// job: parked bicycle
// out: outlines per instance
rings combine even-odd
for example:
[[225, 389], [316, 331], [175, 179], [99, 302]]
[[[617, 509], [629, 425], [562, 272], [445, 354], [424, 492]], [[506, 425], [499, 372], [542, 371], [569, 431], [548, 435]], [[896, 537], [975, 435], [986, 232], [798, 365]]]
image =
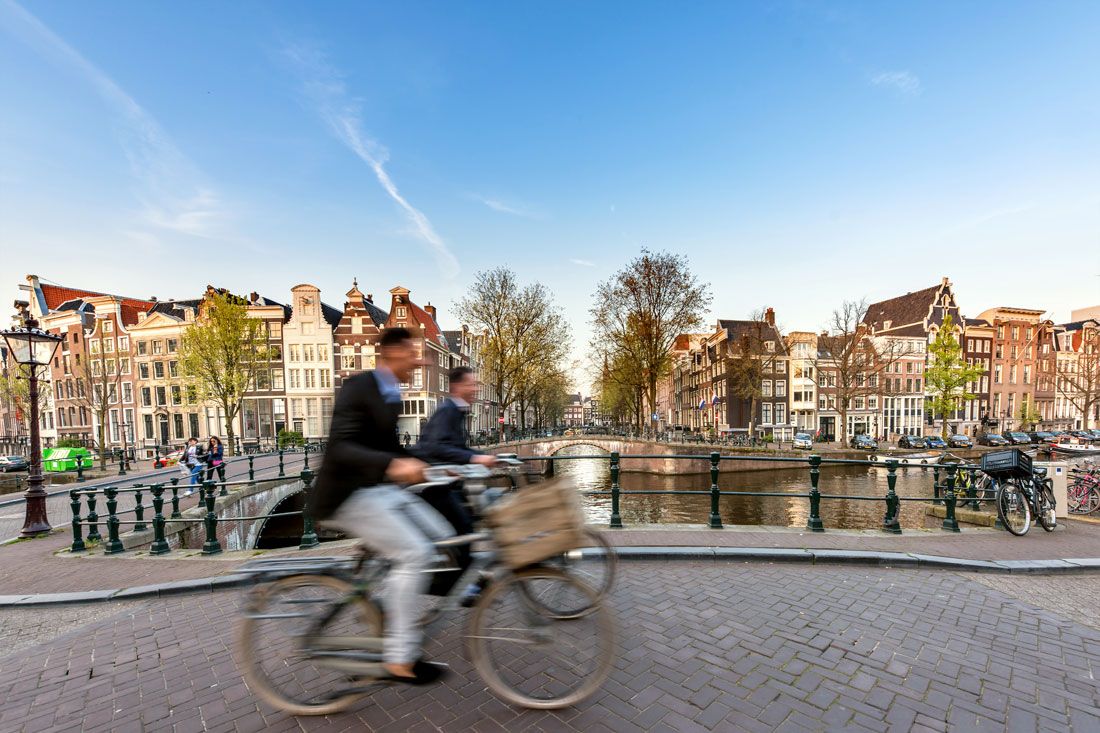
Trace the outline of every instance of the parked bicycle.
[[1033, 466], [1031, 457], [1016, 448], [1011, 450], [986, 453], [982, 458], [982, 470], [996, 484], [995, 501], [999, 519], [1007, 530], [1015, 536], [1022, 536], [1029, 531], [1033, 518], [1045, 530], [1049, 532], [1057, 528], [1056, 505], [1053, 489], [1053, 482], [1047, 478], [1047, 469]]
[[[521, 534], [532, 519], [576, 515], [566, 505], [576, 501], [573, 487], [561, 481], [536, 486], [537, 496], [524, 491], [490, 509], [491, 494], [474, 500], [492, 519], [493, 531], [436, 542], [439, 551], [471, 541], [485, 542], [489, 551], [475, 554], [473, 562], [449, 593], [423, 621], [426, 627], [439, 617], [460, 610], [463, 591], [469, 581], [484, 574], [492, 578], [471, 611], [466, 637], [468, 652], [475, 668], [492, 692], [510, 704], [543, 710], [571, 706], [585, 699], [601, 686], [613, 665], [616, 635], [612, 614], [595, 589], [568, 572], [529, 560], [540, 539], [524, 545], [497, 521], [510, 517]], [[254, 693], [272, 705], [295, 715], [324, 715], [341, 711], [372, 692], [383, 675], [382, 654], [383, 613], [375, 594], [389, 570], [387, 563], [365, 552], [354, 558], [309, 558], [257, 560], [241, 569], [257, 581], [246, 600], [236, 636], [244, 675]], [[428, 482], [409, 489], [416, 491], [462, 478], [480, 478], [475, 466], [436, 467], [427, 470]], [[574, 537], [578, 528], [557, 520], [556, 527]], [[562, 553], [555, 547], [545, 555], [552, 558]]]
[[1083, 466], [1070, 469], [1069, 473], [1070, 481], [1067, 487], [1067, 509], [1070, 513], [1079, 514], [1091, 514], [1100, 509], [1100, 471], [1088, 461]]

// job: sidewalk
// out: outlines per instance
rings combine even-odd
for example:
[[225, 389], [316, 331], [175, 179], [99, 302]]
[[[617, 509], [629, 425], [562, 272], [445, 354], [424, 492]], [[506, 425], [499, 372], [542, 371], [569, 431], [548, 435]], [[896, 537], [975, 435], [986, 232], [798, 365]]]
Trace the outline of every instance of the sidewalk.
[[[818, 563], [827, 562], [856, 562], [903, 567], [930, 567], [997, 572], [1043, 572], [1100, 570], [1100, 524], [1068, 519], [1052, 535], [1036, 529], [1021, 539], [994, 529], [967, 529], [957, 534], [933, 530], [911, 530], [897, 537], [872, 530], [813, 533], [789, 527], [733, 527], [715, 531], [694, 526], [663, 525], [606, 532], [624, 559], [771, 561]], [[67, 530], [59, 530], [48, 537], [0, 545], [0, 606], [20, 603], [81, 601], [210, 590], [240, 582], [235, 569], [258, 556], [347, 555], [351, 542], [327, 543], [307, 551], [290, 548], [264, 551], [252, 550], [204, 556], [197, 550], [175, 551], [165, 556], [153, 557], [140, 551], [105, 557], [99, 547], [75, 556], [66, 552], [71, 538]], [[44, 594], [83, 594], [36, 598]]]

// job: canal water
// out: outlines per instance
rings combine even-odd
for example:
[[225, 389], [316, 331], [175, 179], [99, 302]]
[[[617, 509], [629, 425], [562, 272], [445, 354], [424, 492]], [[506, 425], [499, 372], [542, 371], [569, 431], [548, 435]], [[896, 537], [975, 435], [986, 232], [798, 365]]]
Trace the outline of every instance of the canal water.
[[[809, 511], [808, 493], [810, 486], [808, 466], [802, 466], [797, 469], [724, 473], [719, 476], [719, 489], [726, 491], [766, 492], [789, 492], [792, 496], [778, 497], [750, 496], [722, 496], [719, 505], [722, 522], [728, 525], [760, 525], [805, 527]], [[822, 495], [877, 496], [877, 501], [849, 499], [821, 499], [821, 515], [826, 529], [881, 529], [887, 489], [887, 473], [885, 469], [857, 466], [827, 466], [822, 468], [819, 486]], [[710, 499], [709, 495], [664, 494], [660, 495], [622, 495], [620, 501], [620, 513], [625, 526], [636, 524], [706, 524], [709, 518]], [[660, 490], [664, 491], [709, 490], [710, 474], [659, 475], [627, 472], [620, 474], [620, 489], [625, 490]], [[593, 459], [574, 459], [555, 462], [555, 475], [572, 477], [581, 491], [610, 489], [610, 466], [607, 456]], [[899, 469], [896, 490], [899, 497], [933, 497], [932, 470]], [[925, 517], [929, 502], [902, 501], [900, 522], [903, 528], [937, 527], [942, 520]], [[611, 515], [611, 495], [587, 495], [584, 500], [589, 521], [606, 525]], [[571, 446], [556, 455], [594, 455], [598, 449], [586, 446]]]

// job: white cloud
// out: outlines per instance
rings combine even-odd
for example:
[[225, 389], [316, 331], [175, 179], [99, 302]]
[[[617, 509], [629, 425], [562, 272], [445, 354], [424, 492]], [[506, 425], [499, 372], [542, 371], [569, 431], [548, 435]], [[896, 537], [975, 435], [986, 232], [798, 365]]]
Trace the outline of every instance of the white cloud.
[[341, 74], [329, 64], [324, 55], [317, 49], [306, 45], [294, 45], [284, 48], [283, 54], [292, 64], [301, 81], [304, 93], [315, 106], [318, 113], [334, 135], [372, 169], [379, 183], [385, 191], [402, 210], [412, 225], [414, 235], [423, 241], [435, 254], [437, 265], [446, 277], [455, 277], [460, 269], [457, 260], [445, 242], [435, 230], [427, 216], [404, 198], [384, 167], [390, 155], [386, 149], [366, 133], [362, 122], [360, 105], [349, 94]]
[[595, 263], [589, 260], [572, 258], [569, 261], [574, 264], [585, 267], [594, 267]]
[[224, 208], [215, 191], [207, 185], [193, 163], [175, 146], [155, 119], [109, 76], [13, 0], [0, 0], [0, 26], [62, 67], [75, 71], [86, 79], [121, 118], [120, 142], [129, 161], [132, 173], [144, 186], [136, 195], [143, 207], [141, 224], [165, 231], [206, 238], [219, 238], [219, 225], [225, 216]]
[[544, 218], [541, 214], [524, 205], [513, 203], [507, 203], [498, 199], [487, 197], [479, 194], [473, 193], [471, 197], [493, 210], [498, 212], [526, 218], [536, 219], [540, 219]]
[[870, 82], [873, 86], [891, 89], [902, 96], [919, 96], [922, 92], [920, 78], [906, 69], [901, 71], [887, 71], [878, 73], [871, 77]]

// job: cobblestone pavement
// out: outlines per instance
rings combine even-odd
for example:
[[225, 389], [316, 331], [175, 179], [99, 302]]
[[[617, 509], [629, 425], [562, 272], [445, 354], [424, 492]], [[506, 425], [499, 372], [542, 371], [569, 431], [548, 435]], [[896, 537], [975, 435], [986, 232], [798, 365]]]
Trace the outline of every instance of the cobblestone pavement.
[[27, 647], [46, 643], [73, 630], [100, 620], [117, 616], [123, 612], [139, 608], [144, 605], [140, 600], [107, 604], [53, 606], [48, 608], [9, 608], [0, 613], [0, 647], [5, 655]]
[[1060, 576], [1047, 575], [1013, 576], [977, 574], [966, 574], [967, 577], [1030, 605], [1050, 611], [1096, 629], [1100, 629], [1100, 577], [1092, 575]]
[[[234, 592], [163, 599], [128, 607], [45, 642], [0, 659], [0, 731], [210, 731], [241, 733], [252, 731], [614, 731], [959, 731], [1092, 733], [1100, 729], [1100, 632], [976, 581], [976, 576], [949, 572], [753, 564], [628, 563], [613, 597], [622, 629], [619, 661], [605, 688], [577, 708], [553, 712], [519, 711], [500, 703], [487, 690], [464, 657], [458, 619], [448, 623], [428, 648], [429, 656], [452, 663], [454, 674], [443, 684], [425, 689], [385, 688], [344, 713], [328, 718], [293, 719], [257, 703], [241, 679], [231, 652], [231, 624], [240, 596]], [[1010, 593], [1035, 581], [1008, 577]]]

